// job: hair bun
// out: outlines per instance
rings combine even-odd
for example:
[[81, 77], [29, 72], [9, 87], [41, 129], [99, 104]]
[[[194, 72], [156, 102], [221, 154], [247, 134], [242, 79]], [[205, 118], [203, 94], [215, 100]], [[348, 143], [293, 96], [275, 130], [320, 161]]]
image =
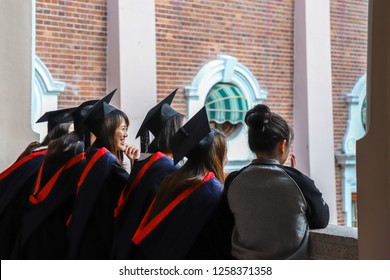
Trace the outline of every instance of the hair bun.
[[251, 128], [255, 129], [259, 129], [262, 131], [264, 131], [266, 125], [270, 122], [271, 114], [269, 107], [263, 104], [259, 104], [254, 107], [254, 108], [249, 110], [246, 115], [245, 119], [245, 123]]

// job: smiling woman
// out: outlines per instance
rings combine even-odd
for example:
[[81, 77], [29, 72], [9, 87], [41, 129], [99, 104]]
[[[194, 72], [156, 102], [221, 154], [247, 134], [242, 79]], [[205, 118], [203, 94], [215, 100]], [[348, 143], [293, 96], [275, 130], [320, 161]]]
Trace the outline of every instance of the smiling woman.
[[[126, 144], [125, 140], [128, 136], [127, 131], [129, 124], [129, 120], [126, 114], [122, 111], [104, 102], [103, 102], [92, 111], [86, 122], [92, 132], [97, 138], [93, 146], [101, 148], [104, 147], [110, 151], [118, 160], [121, 165], [124, 159], [123, 154], [125, 154], [129, 158], [131, 163], [133, 163], [135, 159], [139, 155], [135, 146], [131, 146]], [[134, 153], [130, 153], [131, 150]]]
[[139, 150], [137, 146], [126, 144], [125, 140], [128, 136], [128, 124], [125, 119], [126, 118], [122, 118], [119, 127], [117, 127], [114, 134], [114, 138], [115, 154], [120, 154], [124, 153], [129, 159], [132, 167], [134, 164], [135, 159], [139, 157]]
[[128, 124], [124, 118], [121, 118], [120, 126], [119, 126], [115, 129], [114, 136], [114, 146], [116, 155], [118, 153], [119, 153], [125, 149], [126, 145], [125, 140], [128, 136], [127, 132], [128, 128]]
[[92, 107], [86, 120], [85, 123], [89, 130], [96, 136], [96, 140], [86, 152], [86, 162], [85, 167], [78, 184], [78, 190], [73, 212], [69, 224], [69, 248], [68, 257], [72, 259], [108, 259], [111, 248], [113, 229], [114, 202], [118, 199], [120, 193], [128, 180], [129, 175], [123, 166], [123, 154], [126, 154], [132, 163], [139, 154], [138, 148], [126, 144], [125, 140], [128, 136], [127, 131], [129, 124], [129, 120], [126, 114], [120, 110], [104, 102], [99, 102]]

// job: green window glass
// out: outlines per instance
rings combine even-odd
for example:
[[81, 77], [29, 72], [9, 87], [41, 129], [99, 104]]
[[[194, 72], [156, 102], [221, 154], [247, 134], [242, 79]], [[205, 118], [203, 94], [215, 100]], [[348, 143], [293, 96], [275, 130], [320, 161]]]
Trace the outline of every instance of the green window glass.
[[248, 110], [248, 106], [247, 102], [245, 98], [239, 89], [235, 86], [230, 84], [218, 83], [211, 89], [206, 98], [205, 104], [208, 115], [210, 122], [214, 122], [220, 124], [228, 122], [234, 125], [240, 123], [244, 123], [245, 114]]
[[248, 103], [241, 91], [235, 85], [223, 83], [218, 83], [212, 87], [207, 96], [205, 101], [205, 105], [211, 126], [220, 130], [225, 133], [228, 137], [234, 134], [241, 128], [245, 118], [245, 115], [248, 110]]

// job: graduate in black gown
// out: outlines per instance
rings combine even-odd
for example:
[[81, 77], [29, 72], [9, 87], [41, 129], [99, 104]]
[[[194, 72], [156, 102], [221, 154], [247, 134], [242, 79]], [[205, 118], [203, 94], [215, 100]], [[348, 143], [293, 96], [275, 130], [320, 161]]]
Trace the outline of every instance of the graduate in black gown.
[[71, 125], [65, 118], [73, 109], [63, 109], [61, 110], [51, 111], [47, 112], [36, 121], [39, 122], [47, 122], [47, 135], [42, 143], [36, 142], [32, 142], [22, 153], [12, 165], [0, 174], [0, 255], [1, 259], [9, 259], [11, 255], [17, 236], [19, 232], [25, 207], [26, 206], [40, 167], [47, 152], [47, 145], [52, 141], [63, 135], [68, 133]]
[[[84, 153], [84, 142], [90, 143], [84, 140], [91, 138], [84, 125], [84, 119], [87, 113], [98, 100], [91, 100], [83, 103], [73, 110], [67, 118], [74, 121], [74, 132], [65, 135], [51, 142], [48, 147], [48, 151], [45, 159], [41, 166], [33, 191], [29, 198], [29, 202], [25, 210], [21, 231], [13, 253], [13, 257], [19, 259], [65, 259], [67, 255], [67, 220], [70, 215], [72, 210], [77, 188], [77, 183], [83, 169], [85, 156]], [[115, 91], [102, 98], [105, 102], [109, 103]]]
[[173, 154], [175, 163], [179, 161], [186, 156], [187, 160], [183, 166], [164, 179], [161, 184], [154, 200], [148, 209], [132, 238], [131, 258], [136, 259], [198, 259], [198, 249], [194, 248], [194, 244], [202, 244], [202, 248], [207, 251], [201, 254], [206, 256], [208, 251], [214, 251], [208, 246], [213, 246], [211, 240], [215, 239], [211, 230], [206, 234], [201, 234], [207, 231], [205, 227], [218, 205], [223, 189], [223, 167], [226, 161], [226, 140], [224, 135], [216, 129], [210, 129], [205, 108], [204, 107], [179, 130], [172, 139]]
[[129, 123], [128, 117], [125, 113], [103, 101], [99, 101], [92, 108], [86, 117], [85, 123], [89, 130], [96, 136], [96, 140], [86, 152], [86, 159], [85, 166], [78, 183], [78, 188], [72, 215], [69, 220], [68, 231], [69, 243], [68, 258], [73, 259], [108, 259], [111, 251], [113, 231], [113, 215], [119, 195], [128, 180], [129, 175], [123, 165], [123, 159], [124, 153], [133, 162], [139, 155], [139, 151], [137, 147], [125, 144], [125, 140]]
[[[171, 108], [170, 105], [177, 91], [177, 89], [149, 111], [142, 124], [136, 137], [141, 136], [141, 149], [146, 149], [141, 154], [141, 156], [135, 163], [131, 170], [129, 179], [119, 198], [114, 214], [115, 220], [115, 234], [113, 247], [112, 258], [117, 259], [125, 259], [129, 258], [129, 247], [131, 243], [131, 238], [134, 234], [142, 218], [146, 212], [157, 191], [158, 186], [163, 179], [177, 169], [180, 165], [174, 165], [170, 140], [172, 136], [176, 133], [181, 126], [183, 121], [183, 115]], [[155, 138], [149, 146], [148, 141], [149, 131], [153, 134]], [[146, 142], [143, 144], [144, 138]]]

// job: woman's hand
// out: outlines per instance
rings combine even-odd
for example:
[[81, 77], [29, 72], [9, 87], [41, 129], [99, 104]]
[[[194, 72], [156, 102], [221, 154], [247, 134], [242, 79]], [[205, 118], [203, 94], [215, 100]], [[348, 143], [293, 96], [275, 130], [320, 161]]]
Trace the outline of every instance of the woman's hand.
[[138, 147], [134, 145], [130, 145], [126, 144], [124, 149], [123, 150], [124, 154], [129, 158], [131, 164], [131, 168], [133, 165], [135, 160], [139, 158], [140, 156], [140, 151]]
[[290, 167], [295, 168], [296, 164], [296, 156], [293, 154], [291, 154], [290, 159]]

